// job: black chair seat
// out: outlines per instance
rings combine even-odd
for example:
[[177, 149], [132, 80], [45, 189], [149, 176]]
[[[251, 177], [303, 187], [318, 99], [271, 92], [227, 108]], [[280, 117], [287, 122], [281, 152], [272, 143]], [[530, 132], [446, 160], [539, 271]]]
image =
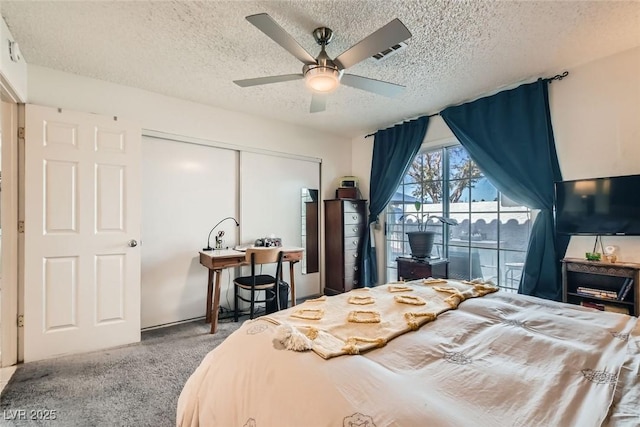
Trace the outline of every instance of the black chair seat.
[[[274, 286], [276, 280], [273, 276], [269, 275], [255, 275], [255, 282], [256, 288], [261, 287], [261, 288]], [[254, 278], [251, 276], [245, 276], [243, 277], [237, 277], [234, 281], [235, 283], [244, 288], [251, 288], [254, 282]]]

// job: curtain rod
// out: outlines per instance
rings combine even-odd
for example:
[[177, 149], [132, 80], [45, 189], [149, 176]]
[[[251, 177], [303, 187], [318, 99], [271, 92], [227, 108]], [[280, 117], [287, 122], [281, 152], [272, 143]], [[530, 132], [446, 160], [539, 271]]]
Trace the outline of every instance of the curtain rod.
[[[430, 114], [432, 115], [430, 115], [425, 116], [429, 118], [437, 116], [441, 113], [437, 112], [439, 113]], [[367, 135], [363, 138], [368, 138], [374, 136], [377, 132], [377, 131], [375, 132]], [[409, 120], [413, 120], [415, 119], [411, 119]], [[422, 117], [424, 116], [419, 116]]]
[[[554, 77], [548, 78], [546, 79], [550, 85], [554, 79], [559, 81], [568, 76], [569, 72], [568, 71], [564, 71], [563, 73], [555, 75]], [[376, 130], [376, 132], [369, 134], [365, 135], [364, 139], [374, 136], [377, 132]], [[440, 115], [440, 112], [425, 116], [429, 118]]]
[[569, 75], [569, 71], [565, 71], [561, 74], [555, 75], [554, 77], [546, 79], [550, 83], [552, 83], [553, 80], [561, 80]]

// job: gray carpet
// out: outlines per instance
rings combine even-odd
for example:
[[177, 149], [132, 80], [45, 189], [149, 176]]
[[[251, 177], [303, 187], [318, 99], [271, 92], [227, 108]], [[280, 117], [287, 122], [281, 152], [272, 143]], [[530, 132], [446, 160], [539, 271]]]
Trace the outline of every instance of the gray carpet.
[[[177, 400], [185, 382], [207, 353], [215, 347], [242, 324], [222, 320], [215, 335], [208, 334], [210, 326], [201, 320], [142, 333], [141, 343], [108, 350], [19, 365], [14, 375], [0, 396], [0, 426], [62, 426], [66, 427], [107, 426], [175, 426]], [[39, 411], [55, 410], [56, 421], [34, 421], [29, 419]], [[27, 420], [14, 420], [22, 417], [18, 410], [24, 410]]]

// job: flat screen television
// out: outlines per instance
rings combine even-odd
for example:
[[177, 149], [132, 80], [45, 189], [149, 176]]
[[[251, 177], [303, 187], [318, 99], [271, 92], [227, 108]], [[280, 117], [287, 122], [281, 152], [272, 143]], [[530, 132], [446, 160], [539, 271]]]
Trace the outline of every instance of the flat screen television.
[[572, 235], [640, 235], [640, 175], [623, 176], [555, 182], [555, 223], [557, 233]]

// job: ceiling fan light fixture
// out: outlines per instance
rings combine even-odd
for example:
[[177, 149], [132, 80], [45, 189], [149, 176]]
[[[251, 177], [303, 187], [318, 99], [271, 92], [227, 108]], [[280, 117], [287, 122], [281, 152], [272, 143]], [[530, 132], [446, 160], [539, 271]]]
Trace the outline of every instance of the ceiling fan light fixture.
[[342, 75], [341, 71], [335, 68], [324, 66], [319, 66], [315, 67], [309, 67], [304, 74], [306, 84], [312, 91], [320, 93], [330, 93], [337, 89], [340, 83], [340, 79]]

